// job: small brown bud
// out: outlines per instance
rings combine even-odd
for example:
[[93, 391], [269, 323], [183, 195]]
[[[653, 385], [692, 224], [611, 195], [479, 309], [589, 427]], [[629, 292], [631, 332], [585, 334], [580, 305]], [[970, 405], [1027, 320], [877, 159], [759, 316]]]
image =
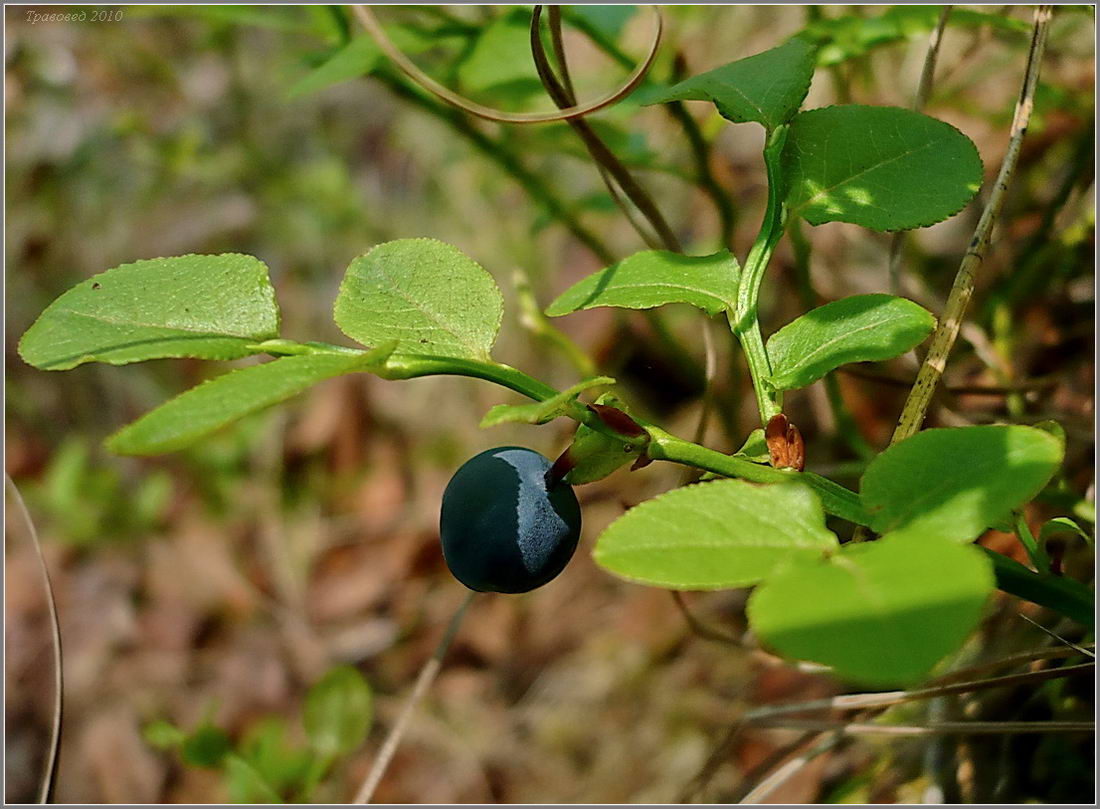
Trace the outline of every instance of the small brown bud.
[[798, 471], [803, 471], [805, 467], [805, 446], [799, 430], [795, 425], [791, 424], [786, 416], [780, 413], [770, 419], [765, 429], [765, 438], [769, 453], [772, 466], [778, 469], [794, 469]]
[[632, 437], [638, 437], [645, 434], [645, 430], [626, 413], [612, 406], [597, 404], [587, 404], [588, 408], [598, 416], [608, 426], [620, 434]]

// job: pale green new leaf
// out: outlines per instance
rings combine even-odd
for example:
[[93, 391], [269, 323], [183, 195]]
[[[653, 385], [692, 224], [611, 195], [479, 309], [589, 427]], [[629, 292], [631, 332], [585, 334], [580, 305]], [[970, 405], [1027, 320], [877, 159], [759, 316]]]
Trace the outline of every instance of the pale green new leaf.
[[838, 548], [837, 536], [825, 528], [824, 515], [819, 499], [807, 485], [797, 482], [758, 486], [741, 480], [718, 480], [679, 488], [639, 504], [610, 525], [597, 540], [593, 556], [599, 565], [623, 578], [663, 588], [697, 590], [743, 587], [757, 583], [783, 564], [799, 559], [812, 560]]
[[838, 675], [862, 685], [876, 687], [912, 685], [922, 680], [940, 659], [958, 649], [978, 623], [995, 581], [990, 562], [978, 548], [927, 538], [886, 536], [875, 542], [848, 545], [828, 559], [796, 563], [776, 573], [752, 594], [747, 609], [750, 627], [763, 644], [790, 659], [811, 661], [831, 666]]
[[346, 335], [369, 347], [397, 341], [397, 351], [401, 353], [487, 360], [501, 323], [503, 305], [501, 293], [492, 277], [478, 264], [453, 246], [433, 239], [417, 238], [385, 242], [352, 261], [341, 284], [334, 308], [335, 322]]
[[814, 46], [805, 40], [796, 37], [777, 47], [689, 78], [648, 99], [647, 104], [684, 100], [705, 100], [713, 102], [722, 116], [735, 123], [756, 121], [771, 129], [790, 120], [806, 97], [815, 67]]
[[767, 352], [772, 369], [771, 384], [778, 390], [795, 389], [807, 386], [841, 365], [852, 362], [884, 360], [903, 354], [923, 341], [935, 329], [936, 320], [927, 310], [909, 300], [884, 294], [868, 294], [849, 297], [823, 305], [799, 317], [772, 335], [767, 342]]
[[368, 371], [386, 359], [393, 349], [392, 343], [361, 355], [317, 354], [283, 357], [267, 363], [235, 370], [205, 382], [177, 396], [123, 428], [108, 439], [107, 446], [111, 451], [126, 455], [153, 455], [181, 449], [221, 427], [244, 416], [290, 398], [322, 380], [357, 371]]
[[225, 775], [230, 796], [235, 802], [248, 803], [256, 803], [263, 802], [275, 804], [283, 804], [283, 799], [258, 770], [250, 763], [236, 753], [231, 753], [225, 757]]
[[959, 212], [970, 200], [982, 184], [983, 166], [975, 146], [966, 135], [943, 121], [903, 108], [854, 105], [841, 105], [801, 112], [791, 122], [782, 158], [786, 202], [789, 216], [801, 216], [813, 225], [836, 221], [849, 222], [880, 231], [902, 230], [933, 225]]
[[635, 254], [591, 275], [574, 285], [551, 303], [545, 312], [550, 316], [559, 316], [586, 309], [604, 306], [637, 309], [647, 309], [671, 303], [686, 303], [697, 307], [712, 315], [735, 308], [740, 269], [737, 261], [728, 250], [705, 256], [688, 256], [664, 250], [647, 250]]
[[979, 426], [927, 429], [887, 449], [870, 462], [861, 480], [861, 500], [871, 515], [871, 527], [877, 532], [931, 539], [939, 538], [970, 543], [985, 530], [1034, 498], [1050, 479], [1062, 461], [1064, 445], [1056, 436], [1044, 430], [1018, 425], [983, 425]]
[[745, 458], [752, 461], [762, 463], [770, 463], [770, 452], [767, 445], [764, 429], [760, 428], [756, 428], [749, 435], [742, 446], [734, 455]]
[[364, 34], [353, 39], [334, 54], [326, 61], [295, 82], [286, 93], [289, 100], [320, 90], [337, 83], [367, 75], [372, 72], [382, 60], [382, 52], [371, 36]]
[[[334, 53], [331, 57], [294, 83], [287, 92], [287, 99], [294, 99], [326, 88], [335, 84], [371, 74], [384, 62], [382, 51], [370, 35], [364, 34], [353, 39]], [[393, 44], [406, 54], [416, 54], [440, 44], [440, 38], [411, 26], [399, 25], [389, 25], [384, 27]]]
[[612, 377], [597, 377], [582, 381], [547, 400], [519, 405], [499, 405], [492, 407], [479, 424], [482, 429], [506, 423], [544, 424], [566, 414], [571, 404], [580, 393], [591, 388], [616, 384]]
[[302, 720], [311, 744], [315, 751], [324, 757], [333, 757], [350, 753], [357, 749], [365, 740], [373, 718], [373, 701], [370, 686], [360, 672], [351, 666], [343, 665], [331, 669], [306, 695]]
[[472, 49], [459, 65], [457, 73], [459, 82], [464, 92], [476, 96], [485, 92], [503, 93], [518, 100], [543, 91], [531, 51], [530, 36], [531, 11], [525, 8], [513, 8], [494, 19], [480, 33]]
[[252, 344], [278, 336], [279, 315], [266, 265], [255, 258], [237, 253], [150, 259], [123, 265], [94, 276], [73, 287], [51, 303], [19, 341], [19, 353], [28, 364], [47, 370], [67, 370], [86, 362], [99, 361], [117, 365], [158, 358], [178, 357], [229, 360], [257, 353]]

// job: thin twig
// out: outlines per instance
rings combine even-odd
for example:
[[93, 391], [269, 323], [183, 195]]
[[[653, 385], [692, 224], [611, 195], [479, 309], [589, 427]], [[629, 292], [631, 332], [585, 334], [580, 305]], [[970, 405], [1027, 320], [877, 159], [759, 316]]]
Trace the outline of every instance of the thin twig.
[[629, 76], [621, 87], [592, 102], [582, 105], [569, 107], [554, 113], [512, 113], [488, 107], [461, 96], [433, 79], [418, 67], [393, 44], [369, 6], [353, 5], [351, 9], [382, 50], [414, 83], [452, 105], [478, 117], [501, 123], [531, 124], [573, 120], [612, 105], [626, 97], [641, 83], [656, 57], [662, 35], [663, 19], [657, 6], [651, 6], [654, 13], [654, 31], [649, 52], [646, 57]]
[[[562, 33], [560, 7], [551, 5], [548, 17], [552, 46], [562, 75], [559, 84], [545, 59], [544, 53], [537, 48], [533, 48], [533, 55], [537, 71], [545, 89], [558, 106], [571, 106], [575, 104], [575, 95], [569, 71]], [[617, 185], [603, 164], [597, 161], [595, 164], [600, 177], [613, 202], [623, 213], [629, 223], [639, 235], [645, 244], [652, 249], [660, 247], [660, 239], [639, 220], [635, 211], [623, 197]], [[587, 129], [587, 124], [578, 118], [575, 124], [581, 124]], [[533, 28], [532, 37], [537, 35]]]
[[939, 735], [943, 734], [962, 735], [973, 735], [1066, 732], [1094, 732], [1096, 726], [1090, 721], [978, 721], [932, 722], [920, 725], [897, 725], [847, 722], [839, 720], [829, 720], [786, 718], [775, 718], [756, 723], [766, 727], [822, 732], [830, 730], [846, 734], [858, 734], [900, 736]]
[[[737, 214], [731, 195], [715, 178], [710, 165], [711, 144], [706, 140], [697, 122], [688, 112], [683, 102], [673, 101], [662, 105], [673, 119], [677, 122], [687, 138], [696, 166], [697, 180], [700, 187], [711, 199], [718, 213], [721, 244], [730, 247]], [[611, 41], [605, 37], [597, 36], [590, 28], [584, 31], [596, 46], [620, 65], [628, 69], [633, 66], [633, 60], [624, 53]], [[679, 80], [686, 71], [686, 62], [681, 52], [674, 55], [671, 79], [673, 83]]]
[[[652, 198], [585, 120], [577, 118], [567, 121], [581, 139], [595, 162], [600, 175], [612, 198], [649, 248], [663, 247], [671, 252], [683, 252], [679, 241]], [[569, 76], [562, 32], [560, 6], [550, 6], [548, 17], [552, 46], [562, 75], [560, 79], [555, 76], [550, 66], [539, 33], [542, 5], [535, 5], [531, 26], [531, 48], [537, 71], [545, 89], [559, 107], [571, 105], [575, 100]], [[696, 442], [702, 439], [711, 410], [713, 380], [717, 370], [716, 348], [708, 324], [705, 320], [701, 325], [705, 367], [702, 406], [696, 429]], [[616, 186], [622, 190], [652, 228], [653, 234], [636, 219], [633, 212], [618, 193]]]
[[820, 700], [764, 706], [744, 714], [744, 721], [751, 723], [777, 716], [814, 711], [851, 710], [888, 707], [906, 702], [930, 699], [936, 697], [1023, 684], [1028, 684], [1067, 677], [1094, 671], [1095, 664], [1091, 662], [1081, 664], [959, 683], [952, 683], [911, 690], [841, 695]]
[[974, 289], [977, 269], [984, 258], [991, 240], [993, 227], [1003, 205], [1008, 184], [1015, 168], [1033, 108], [1035, 94], [1052, 11], [1052, 6], [1044, 5], [1037, 9], [1024, 81], [1016, 106], [1008, 148], [990, 196], [957, 274], [943, 314], [933, 335], [928, 353], [921, 366], [916, 382], [911, 390], [891, 441], [891, 445], [910, 437], [920, 429], [954, 343]]
[[[652, 198], [588, 123], [580, 117], [567, 122], [581, 139], [596, 165], [600, 175], [611, 196], [632, 226], [650, 248], [662, 247], [673, 252], [683, 252], [677, 237]], [[554, 102], [560, 107], [567, 107], [575, 102], [568, 70], [561, 24], [560, 6], [550, 6], [548, 17], [552, 46], [562, 74], [561, 78], [554, 75], [539, 33], [542, 5], [536, 5], [532, 15], [530, 40], [533, 58], [541, 81]], [[700, 436], [705, 430], [710, 411], [712, 382], [717, 367], [715, 346], [707, 322], [702, 322], [702, 339], [705, 357], [703, 404], [696, 432]], [[631, 208], [618, 193], [616, 186], [624, 193], [653, 230], [653, 234], [637, 220]]]
[[1078, 654], [1082, 654], [1088, 657], [1093, 657], [1094, 644], [1089, 644], [1085, 647], [1055, 647], [1030, 651], [952, 671], [930, 681], [928, 686], [937, 686], [969, 679], [976, 675], [1002, 668], [1008, 668], [1026, 664], [1039, 660], [1051, 660], [1072, 657]]
[[[644, 217], [659, 237], [665, 248], [674, 252], [681, 252], [679, 241], [651, 197], [584, 119], [574, 116], [566, 121], [581, 139], [594, 161], [611, 175], [627, 197]], [[570, 96], [568, 92], [553, 74], [539, 33], [542, 5], [536, 5], [533, 10], [531, 26], [531, 44], [532, 54], [541, 80], [549, 95], [559, 107], [568, 108]]]
[[38, 561], [46, 595], [47, 608], [51, 626], [51, 639], [55, 656], [54, 714], [44, 767], [37, 799], [37, 803], [48, 803], [56, 774], [61, 731], [63, 699], [62, 649], [60, 627], [54, 591], [45, 558], [43, 554], [36, 529], [19, 489], [9, 475], [4, 474], [9, 494], [16, 504], [18, 513], [24, 522]]
[[743, 718], [730, 727], [712, 751], [697, 774], [687, 783], [682, 791], [678, 802], [683, 803], [691, 802], [710, 782], [743, 730], [748, 726]]
[[[569, 71], [562, 30], [560, 6], [550, 6], [548, 20], [552, 46], [560, 75], [560, 82], [556, 80], [540, 48], [533, 48], [533, 55], [537, 71], [545, 89], [558, 106], [573, 106], [576, 102], [575, 92]], [[635, 211], [622, 196], [618, 187], [606, 168], [601, 163], [595, 162], [599, 175], [614, 203], [623, 213], [627, 220], [649, 248], [656, 248], [660, 246], [659, 237], [649, 230], [637, 217]], [[537, 21], [533, 21], [532, 37], [537, 36]], [[579, 119], [577, 123], [585, 123]]]
[[[845, 736], [841, 733], [833, 733], [812, 748], [784, 764], [764, 779], [738, 801], [742, 804], [755, 804], [760, 803], [773, 792], [785, 783], [814, 759], [830, 750], [842, 741]], [[814, 731], [808, 731], [800, 739], [818, 738], [822, 733]]]
[[1090, 658], [1095, 659], [1095, 654], [1093, 650], [1082, 647], [1066, 639], [1035, 621], [1022, 613], [1018, 613], [1019, 617], [1030, 623], [1052, 638], [1058, 641], [1077, 653]]
[[[731, 194], [720, 185], [714, 175], [710, 165], [712, 146], [704, 137], [700, 128], [682, 101], [674, 101], [664, 104], [671, 116], [678, 122], [688, 141], [696, 169], [697, 181], [700, 187], [711, 199], [716, 209], [719, 219], [719, 229], [722, 247], [731, 248], [733, 232], [736, 222], [736, 212], [731, 200]], [[686, 62], [682, 53], [678, 52], [674, 55], [672, 81], [678, 81], [686, 70]]]
[[[956, 395], [977, 395], [1000, 396], [1046, 390], [1056, 387], [1059, 380], [1052, 375], [1024, 382], [998, 386], [976, 385], [943, 385], [942, 389]], [[911, 388], [916, 379], [904, 378], [862, 368], [858, 365], [850, 365], [837, 369], [842, 373], [859, 378], [897, 387]]]
[[[912, 109], [918, 112], [922, 111], [931, 93], [932, 82], [943, 33], [952, 9], [952, 5], [945, 5], [941, 12], [936, 26], [930, 36], [929, 43]], [[892, 238], [889, 257], [889, 276], [891, 289], [894, 294], [901, 294], [901, 254], [906, 232], [898, 231]]]
[[[841, 695], [825, 699], [765, 706], [747, 712], [731, 726], [697, 774], [684, 789], [680, 801], [685, 803], [705, 788], [743, 730], [753, 724], [773, 724], [776, 718], [798, 713], [879, 709], [907, 702], [1012, 685], [1029, 684], [1096, 671], [1092, 662], [1078, 665], [961, 683], [953, 683], [914, 690]], [[833, 725], [813, 726], [820, 730], [838, 729]], [[809, 730], [815, 728], [799, 725], [799, 729]], [[783, 727], [796, 727], [788, 722]]]
[[704, 317], [702, 321], [702, 333], [704, 353], [704, 388], [702, 396], [702, 405], [693, 438], [694, 443], [702, 443], [705, 437], [708, 420], [713, 407], [714, 395], [714, 379], [717, 372], [717, 352], [710, 325], [710, 321]]
[[391, 729], [371, 769], [356, 795], [353, 802], [357, 804], [366, 804], [370, 802], [374, 792], [385, 773], [395, 753], [415, 708], [422, 698], [440, 670], [443, 659], [459, 627], [467, 608], [477, 593], [470, 590], [452, 617], [446, 631], [440, 641], [431, 657], [424, 666], [418, 676], [413, 689], [397, 720]]
[[690, 629], [696, 634], [703, 638], [738, 647], [743, 648], [739, 639], [731, 634], [709, 627], [698, 619], [690, 610], [680, 591], [672, 590], [670, 592], [674, 602], [684, 617]]

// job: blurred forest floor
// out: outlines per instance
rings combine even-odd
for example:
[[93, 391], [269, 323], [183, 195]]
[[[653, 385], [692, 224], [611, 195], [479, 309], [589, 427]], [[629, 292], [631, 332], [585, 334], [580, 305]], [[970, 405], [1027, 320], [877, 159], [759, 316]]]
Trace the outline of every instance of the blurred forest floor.
[[[142, 728], [161, 717], [189, 729], [209, 715], [235, 738], [280, 715], [294, 741], [304, 691], [336, 662], [356, 664], [376, 690], [376, 725], [366, 746], [336, 770], [318, 799], [349, 799], [464, 591], [448, 574], [438, 548], [438, 499], [452, 471], [486, 447], [517, 442], [556, 457], [568, 440], [568, 425], [476, 427], [487, 408], [516, 398], [487, 384], [448, 377], [392, 383], [365, 375], [337, 379], [180, 453], [147, 459], [113, 457], [100, 444], [114, 429], [220, 369], [194, 360], [165, 360], [122, 368], [90, 364], [60, 375], [29, 369], [14, 351], [19, 336], [53, 298], [88, 275], [140, 258], [190, 253], [249, 252], [269, 264], [289, 337], [345, 342], [331, 321], [331, 303], [349, 260], [385, 239], [429, 235], [455, 244], [492, 272], [506, 295], [499, 359], [562, 387], [577, 379], [566, 360], [523, 330], [511, 276], [522, 267], [541, 304], [604, 264], [461, 132], [369, 77], [290, 99], [286, 91], [333, 47], [317, 13], [303, 8], [261, 21], [212, 12], [126, 9], [122, 22], [29, 24], [25, 8], [6, 7], [6, 466], [35, 520], [58, 600], [65, 659], [64, 729], [55, 797], [59, 802], [218, 802], [227, 796], [218, 772], [188, 767], [145, 743]], [[667, 592], [620, 582], [595, 567], [588, 552], [599, 530], [631, 505], [682, 482], [683, 469], [658, 464], [578, 489], [586, 522], [580, 550], [562, 577], [528, 596], [477, 598], [376, 799], [399, 802], [675, 802], [728, 726], [750, 705], [836, 694], [844, 684], [796, 670], [746, 643], [738, 647], [694, 635]], [[970, 312], [928, 425], [1057, 419], [1068, 435], [1065, 477], [1028, 512], [1034, 526], [1057, 513], [1092, 520], [1094, 428], [1094, 20], [1089, 7], [1057, 9], [1032, 126]], [[7, 801], [34, 800], [52, 716], [51, 641], [38, 563], [26, 527], [9, 507], [6, 545]], [[666, 324], [689, 360], [673, 353], [644, 317], [589, 311], [556, 322], [629, 390], [644, 415], [689, 436], [699, 415], [701, 347], [696, 313], [671, 309]], [[1002, 27], [949, 26], [928, 112], [955, 124], [977, 143], [990, 182], [1001, 162], [1026, 56], [1027, 34]], [[884, 447], [917, 366], [914, 356], [836, 376], [856, 434], [839, 429], [822, 382], [790, 399], [789, 412], [807, 438], [809, 468], [855, 486], [862, 467], [861, 446]], [[711, 252], [719, 245], [714, 203], [690, 181], [695, 167], [683, 133], [663, 110], [627, 104], [603, 114], [689, 252]], [[781, 244], [761, 301], [766, 333], [823, 299], [886, 290], [890, 237], [836, 223], [809, 229], [812, 291], [801, 287], [788, 242]], [[816, 760], [770, 797], [777, 801], [920, 801], [931, 787], [929, 740], [854, 739]], [[889, 7], [667, 7], [667, 48], [696, 72], [775, 46], [814, 17], [871, 22]], [[990, 800], [997, 774], [1016, 769], [1013, 798], [1090, 801], [1093, 779], [1091, 741], [1069, 736], [969, 742], [960, 754], [963, 797]], [[617, 258], [645, 247], [614, 207], [565, 126], [508, 130], [473, 124], [511, 147]], [[842, 102], [910, 105], [927, 47], [927, 32], [852, 54], [816, 74], [806, 108]], [[758, 227], [765, 195], [759, 127], [720, 126], [707, 104], [687, 107], [715, 144], [710, 164], [736, 215], [732, 246], [743, 257]], [[908, 237], [902, 292], [938, 313], [981, 209], [974, 203], [956, 218]], [[705, 443], [733, 452], [754, 425], [755, 407], [741, 358], [718, 323], [720, 418], [711, 418]], [[1018, 612], [1063, 633], [1048, 613], [999, 597], [969, 654], [986, 658], [1051, 642]], [[764, 729], [746, 733], [714, 780], [713, 799], [730, 799], [743, 776], [798, 733]], [[740, 636], [746, 591], [687, 594], [692, 611], [709, 625]], [[577, 37], [574, 67], [581, 97], [592, 97], [625, 74]], [[648, 25], [641, 13], [626, 23], [622, 48], [641, 53]], [[1087, 548], [1068, 545], [1066, 567], [1090, 575]], [[455, 16], [480, 24], [503, 11], [452, 7]], [[1022, 558], [1013, 536], [991, 533], [984, 541]], [[1006, 17], [1030, 24], [1030, 7], [1008, 7]], [[1068, 689], [1091, 712], [1091, 689]], [[980, 761], [996, 761], [997, 773], [973, 774]], [[654, 70], [667, 81], [670, 57]]]

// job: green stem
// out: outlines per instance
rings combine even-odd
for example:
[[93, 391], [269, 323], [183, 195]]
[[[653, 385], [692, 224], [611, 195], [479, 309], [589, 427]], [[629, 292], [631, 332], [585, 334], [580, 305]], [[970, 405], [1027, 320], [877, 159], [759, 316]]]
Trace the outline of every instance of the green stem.
[[555, 389], [506, 364], [458, 358], [417, 355], [394, 354], [389, 357], [378, 375], [393, 380], [444, 374], [471, 377], [493, 382], [537, 401], [545, 401], [559, 393]]
[[859, 495], [828, 479], [812, 473], [776, 469], [768, 465], [754, 463], [745, 459], [725, 454], [674, 436], [652, 425], [645, 425], [650, 438], [648, 454], [653, 459], [670, 461], [706, 470], [725, 477], [745, 479], [751, 482], [767, 484], [800, 480], [811, 486], [821, 499], [823, 507], [827, 512], [857, 524], [868, 524], [870, 518], [860, 501]]
[[528, 276], [524, 270], [517, 269], [513, 276], [513, 284], [517, 294], [517, 298], [520, 309], [520, 323], [534, 336], [559, 349], [583, 377], [597, 376], [598, 371], [595, 362], [568, 336], [549, 321], [536, 299]]
[[[384, 379], [393, 380], [409, 379], [434, 375], [452, 375], [476, 378], [492, 382], [536, 401], [546, 401], [558, 395], [560, 391], [511, 366], [496, 362], [453, 357], [395, 353], [366, 370]], [[314, 354], [368, 355], [368, 351], [320, 342], [299, 343], [291, 340], [275, 339], [250, 346], [257, 352], [264, 352], [277, 356], [290, 356]], [[619, 440], [631, 442], [637, 440], [622, 435], [611, 428], [591, 410], [578, 404], [567, 415], [597, 431]]]
[[[859, 525], [871, 522], [858, 494], [824, 477], [811, 473], [776, 469], [722, 453], [672, 435], [655, 426], [636, 418], [646, 431], [649, 441], [646, 451], [650, 458], [683, 464], [725, 476], [765, 484], [797, 480], [807, 483], [818, 495], [826, 512]], [[516, 369], [501, 363], [446, 357], [394, 354], [372, 372], [388, 379], [405, 379], [438, 374], [468, 376], [493, 382], [537, 401], [545, 401], [559, 394], [556, 389]], [[1078, 582], [1060, 577], [1039, 575], [1007, 557], [983, 548], [993, 558], [998, 588], [1024, 599], [1046, 606], [1083, 623], [1092, 624], [1092, 594]], [[368, 354], [363, 350], [317, 342], [303, 343], [279, 339], [256, 344], [254, 349], [279, 356], [325, 353]], [[568, 413], [569, 417], [618, 440], [633, 443], [636, 439], [621, 435], [609, 427], [592, 411], [578, 404]]]
[[746, 259], [739, 286], [736, 310], [730, 318], [731, 329], [740, 341], [745, 352], [763, 424], [767, 424], [770, 419], [783, 410], [781, 393], [773, 389], [768, 381], [771, 370], [759, 326], [757, 308], [760, 285], [775, 247], [783, 234], [785, 225], [785, 213], [780, 197], [782, 188], [781, 183], [780, 157], [787, 135], [787, 125], [782, 125], [770, 131], [764, 151], [764, 156], [768, 180], [768, 199], [764, 218], [759, 234]]

